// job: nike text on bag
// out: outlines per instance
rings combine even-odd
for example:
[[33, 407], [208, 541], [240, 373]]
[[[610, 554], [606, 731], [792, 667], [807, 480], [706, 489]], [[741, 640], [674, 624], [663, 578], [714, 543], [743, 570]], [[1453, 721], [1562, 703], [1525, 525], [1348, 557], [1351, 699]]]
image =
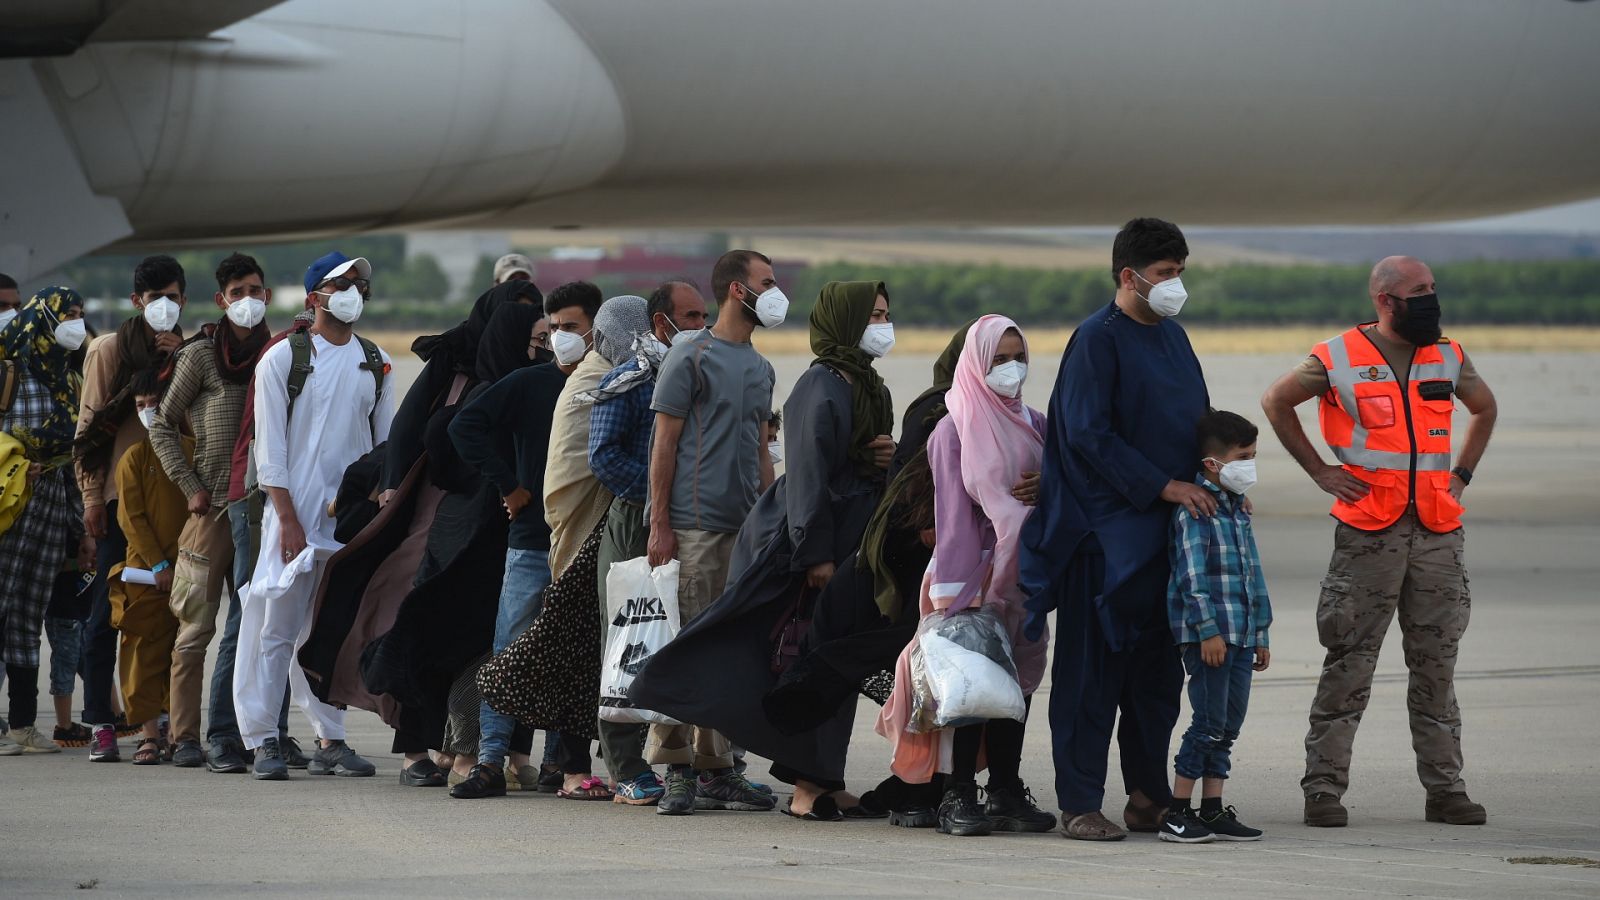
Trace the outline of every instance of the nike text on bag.
[[635, 707], [629, 697], [634, 682], [652, 656], [675, 637], [681, 625], [677, 597], [679, 565], [676, 559], [652, 570], [645, 556], [613, 564], [606, 577], [606, 599], [610, 625], [602, 664], [599, 718], [609, 722], [675, 725], [681, 723], [663, 714]]

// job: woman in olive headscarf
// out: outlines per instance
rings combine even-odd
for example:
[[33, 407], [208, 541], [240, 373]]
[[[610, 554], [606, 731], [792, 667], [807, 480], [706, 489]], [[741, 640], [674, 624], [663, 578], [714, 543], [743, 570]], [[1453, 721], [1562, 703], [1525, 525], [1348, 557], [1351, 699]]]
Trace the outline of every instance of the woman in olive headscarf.
[[[817, 594], [860, 544], [865, 527], [881, 496], [894, 446], [888, 435], [893, 425], [891, 397], [872, 363], [893, 344], [887, 291], [878, 281], [826, 284], [810, 317], [813, 363], [797, 382], [783, 409], [788, 433], [786, 471], [760, 499], [738, 534], [726, 593], [653, 657], [632, 688], [637, 704], [721, 733], [736, 745], [775, 761], [773, 776], [797, 786], [790, 814], [837, 819], [840, 807], [855, 807], [855, 799], [843, 793], [843, 747], [847, 746], [849, 722], [842, 722], [844, 741], [818, 730], [796, 735], [784, 734], [762, 712], [762, 697], [790, 662]], [[823, 804], [816, 798], [835, 793]]]
[[28, 496], [23, 508], [0, 533], [0, 635], [10, 694], [10, 735], [0, 739], [0, 753], [55, 752], [60, 748], [35, 728], [41, 631], [56, 574], [60, 571], [70, 538], [80, 533], [81, 505], [73, 482], [72, 457], [80, 378], [68, 359], [85, 339], [81, 297], [70, 288], [52, 287], [35, 294], [12, 321], [0, 328], [0, 358], [13, 364], [17, 390], [0, 422], [6, 448], [0, 447], [8, 468], [27, 466]]

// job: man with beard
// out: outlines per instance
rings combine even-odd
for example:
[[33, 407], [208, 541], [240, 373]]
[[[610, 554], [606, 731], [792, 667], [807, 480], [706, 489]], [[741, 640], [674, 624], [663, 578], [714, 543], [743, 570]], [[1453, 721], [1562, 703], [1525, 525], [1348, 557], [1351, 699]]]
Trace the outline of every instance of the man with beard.
[[[1301, 365], [1278, 380], [1263, 397], [1263, 407], [1281, 442], [1318, 486], [1334, 496], [1335, 550], [1317, 602], [1317, 630], [1327, 653], [1310, 715], [1304, 792], [1306, 825], [1345, 827], [1349, 815], [1339, 800], [1348, 786], [1353, 739], [1370, 696], [1372, 678], [1385, 633], [1398, 612], [1410, 680], [1407, 701], [1419, 777], [1426, 791], [1425, 819], [1453, 824], [1484, 824], [1487, 812], [1467, 797], [1462, 779], [1461, 720], [1453, 685], [1454, 666], [1471, 608], [1463, 562], [1462, 497], [1486, 448], [1497, 415], [1496, 400], [1459, 345], [1441, 336], [1439, 302], [1431, 269], [1412, 257], [1389, 257], [1373, 267], [1368, 289], [1378, 318], [1317, 345]], [[1320, 430], [1341, 465], [1326, 465], [1305, 434], [1293, 408], [1318, 397]], [[1452, 416], [1456, 398], [1472, 414], [1461, 449], [1452, 469]]]

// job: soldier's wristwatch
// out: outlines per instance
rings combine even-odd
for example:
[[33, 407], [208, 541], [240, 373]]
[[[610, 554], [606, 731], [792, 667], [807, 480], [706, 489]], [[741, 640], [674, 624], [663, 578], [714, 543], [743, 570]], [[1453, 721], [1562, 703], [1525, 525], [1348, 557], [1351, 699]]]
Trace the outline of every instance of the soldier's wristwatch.
[[1473, 475], [1472, 470], [1462, 466], [1457, 466], [1451, 470], [1451, 474], [1462, 480], [1464, 485], [1470, 485]]

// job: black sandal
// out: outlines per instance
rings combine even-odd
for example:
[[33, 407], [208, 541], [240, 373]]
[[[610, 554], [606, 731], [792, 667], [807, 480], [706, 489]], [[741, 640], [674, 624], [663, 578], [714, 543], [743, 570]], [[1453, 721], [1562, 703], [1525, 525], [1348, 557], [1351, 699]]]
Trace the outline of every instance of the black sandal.
[[840, 809], [832, 796], [827, 794], [823, 794], [814, 800], [811, 811], [804, 814], [795, 813], [787, 804], [781, 811], [784, 815], [804, 821], [829, 822], [842, 821], [846, 816]]
[[138, 743], [131, 760], [133, 765], [159, 765], [162, 761], [162, 752], [160, 740], [153, 738], [143, 738]]

